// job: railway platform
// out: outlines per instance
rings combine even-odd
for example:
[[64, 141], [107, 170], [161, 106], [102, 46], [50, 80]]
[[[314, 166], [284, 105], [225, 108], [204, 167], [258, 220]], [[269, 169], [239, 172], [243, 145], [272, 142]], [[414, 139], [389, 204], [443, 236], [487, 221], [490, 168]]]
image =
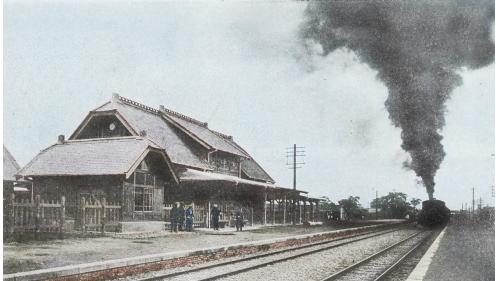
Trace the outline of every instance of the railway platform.
[[144, 264], [164, 263], [173, 260], [177, 262], [182, 259], [190, 260], [194, 256], [211, 256], [224, 255], [228, 252], [251, 251], [276, 244], [291, 245], [297, 242], [309, 242], [321, 236], [328, 237], [344, 232], [349, 233], [355, 229], [365, 229], [384, 227], [380, 224], [371, 226], [359, 225], [328, 226], [313, 227], [306, 229], [300, 226], [277, 227], [263, 228], [239, 232], [234, 235], [221, 236], [215, 235], [206, 235], [202, 232], [188, 233], [143, 239], [131, 239], [111, 237], [105, 237], [90, 239], [56, 240], [54, 241], [4, 244], [4, 279], [9, 280], [24, 280], [23, 276], [37, 276], [42, 277], [71, 275], [117, 268], [131, 267]]
[[461, 281], [472, 280], [483, 281], [495, 279], [495, 264], [494, 225], [485, 224], [483, 223], [451, 221], [438, 238], [434, 242], [428, 250], [417, 266], [409, 276], [408, 281]]

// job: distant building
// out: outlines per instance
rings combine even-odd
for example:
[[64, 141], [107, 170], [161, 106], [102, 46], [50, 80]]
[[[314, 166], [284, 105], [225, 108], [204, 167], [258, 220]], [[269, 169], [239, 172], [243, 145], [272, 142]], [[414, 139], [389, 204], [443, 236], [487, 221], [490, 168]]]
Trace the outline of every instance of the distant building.
[[4, 198], [8, 198], [13, 192], [19, 192], [22, 194], [31, 191], [26, 186], [27, 183], [24, 181], [18, 181], [15, 176], [19, 170], [20, 167], [15, 159], [12, 155], [4, 145], [3, 148], [3, 194]]
[[208, 211], [213, 203], [219, 204], [225, 217], [229, 217], [233, 210], [245, 208], [256, 222], [270, 222], [271, 214], [278, 216], [284, 213], [276, 210], [274, 205], [279, 203], [288, 210], [292, 199], [304, 198], [299, 191], [276, 186], [274, 181], [269, 175], [250, 155], [229, 136], [210, 129], [207, 124], [161, 106], [155, 109], [114, 94], [111, 100], [91, 111], [66, 141], [65, 136], [59, 136], [57, 143], [43, 150], [29, 163], [19, 171], [18, 176], [33, 178], [34, 192], [49, 200], [57, 200], [62, 195], [66, 196], [67, 214], [75, 214], [81, 198], [95, 201], [105, 197], [108, 202], [117, 202], [122, 206], [122, 221], [153, 220], [163, 220], [163, 207], [176, 202], [193, 203], [200, 207], [197, 220], [208, 223]]

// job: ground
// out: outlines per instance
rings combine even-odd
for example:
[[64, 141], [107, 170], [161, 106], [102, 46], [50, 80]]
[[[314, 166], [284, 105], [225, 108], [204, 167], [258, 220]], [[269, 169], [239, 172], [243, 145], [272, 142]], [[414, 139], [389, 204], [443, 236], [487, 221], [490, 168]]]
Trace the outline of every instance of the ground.
[[458, 223], [452, 221], [449, 225], [433, 258], [424, 280], [429, 281], [483, 281], [495, 279], [495, 268], [494, 225], [481, 224], [475, 223]]
[[184, 250], [205, 248], [214, 246], [225, 245], [249, 241], [255, 241], [301, 234], [321, 232], [348, 227], [353, 227], [353, 225], [345, 225], [341, 226], [327, 226], [313, 227], [306, 229], [302, 226], [292, 227], [278, 227], [254, 229], [241, 232], [236, 232], [232, 229], [228, 231], [222, 231], [217, 234], [210, 230], [191, 233], [166, 234], [153, 238], [141, 239], [126, 237], [119, 238], [115, 237], [85, 238], [78, 238], [59, 240], [4, 243], [4, 262], [3, 266], [4, 274], [69, 265], [152, 254]]

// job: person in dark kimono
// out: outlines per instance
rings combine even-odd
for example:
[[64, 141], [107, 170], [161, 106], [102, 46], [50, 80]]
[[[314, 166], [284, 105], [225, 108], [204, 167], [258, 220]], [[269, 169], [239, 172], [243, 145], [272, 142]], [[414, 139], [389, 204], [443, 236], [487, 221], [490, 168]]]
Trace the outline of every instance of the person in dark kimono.
[[214, 230], [219, 230], [219, 219], [221, 211], [219, 209], [217, 204], [214, 204], [212, 209], [211, 212], [212, 228], [213, 226]]
[[177, 204], [179, 203], [176, 203], [170, 211], [170, 220], [171, 232], [177, 232], [177, 227], [178, 215], [178, 211]]
[[183, 231], [184, 227], [185, 216], [185, 212], [184, 208], [182, 204], [180, 204], [180, 206], [178, 210], [178, 225], [179, 231]]
[[238, 231], [242, 231], [242, 227], [244, 226], [244, 220], [243, 215], [241, 211], [237, 211], [235, 216], [235, 220], [236, 230]]
[[193, 231], [193, 227], [192, 229], [193, 224], [193, 220], [194, 214], [192, 206], [190, 206], [186, 209], [185, 213], [186, 221], [186, 231], [190, 232]]

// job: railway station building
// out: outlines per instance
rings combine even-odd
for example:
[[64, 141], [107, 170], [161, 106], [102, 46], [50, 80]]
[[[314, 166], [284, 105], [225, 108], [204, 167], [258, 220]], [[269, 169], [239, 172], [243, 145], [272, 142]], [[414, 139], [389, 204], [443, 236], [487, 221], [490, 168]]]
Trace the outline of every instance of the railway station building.
[[43, 150], [17, 173], [17, 177], [29, 178], [33, 184], [33, 192], [46, 200], [58, 200], [64, 195], [67, 216], [73, 217], [78, 226], [78, 210], [83, 202], [110, 202], [120, 208], [120, 222], [164, 222], [172, 205], [177, 202], [194, 207], [194, 226], [209, 227], [210, 208], [217, 203], [222, 212], [221, 222], [231, 224], [232, 214], [237, 210], [241, 210], [250, 224], [279, 224], [292, 222], [291, 210], [296, 209], [296, 222], [316, 219], [319, 200], [307, 197], [307, 192], [278, 186], [270, 175], [230, 136], [210, 129], [206, 123], [168, 109], [161, 105], [156, 109], [114, 94], [110, 101], [90, 111], [78, 127], [67, 139], [61, 134], [55, 144]]

